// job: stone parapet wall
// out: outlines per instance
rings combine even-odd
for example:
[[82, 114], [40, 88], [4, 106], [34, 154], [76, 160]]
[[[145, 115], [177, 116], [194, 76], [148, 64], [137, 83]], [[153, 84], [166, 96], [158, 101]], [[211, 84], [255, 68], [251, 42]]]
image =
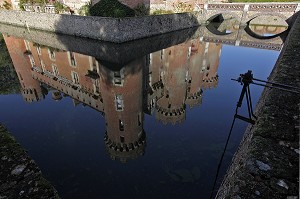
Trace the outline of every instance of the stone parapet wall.
[[[218, 192], [216, 198], [238, 198], [242, 199], [255, 198], [273, 198], [271, 199], [291, 198], [295, 199], [299, 197], [299, 120], [300, 94], [274, 89], [265, 88], [256, 108], [255, 115], [258, 117], [255, 125], [249, 125], [241, 142]], [[293, 26], [268, 81], [291, 86], [300, 89], [300, 58], [299, 53], [300, 45], [299, 41], [300, 33], [300, 17], [298, 17]]]
[[64, 34], [95, 39], [112, 42], [119, 43], [157, 35], [187, 28], [198, 26], [203, 20], [199, 14], [195, 13], [187, 13], [151, 16], [118, 19], [118, 18], [97, 17], [87, 16], [64, 15], [45, 13], [40, 13], [17, 11], [0, 10], [0, 22], [3, 23], [17, 26], [26, 27], [28, 30], [33, 29], [45, 30], [46, 31]]
[[[3, 23], [17, 26], [26, 27], [28, 30], [35, 29], [58, 33], [81, 37], [85, 37], [95, 39], [117, 43], [121, 43], [133, 40], [144, 38], [197, 26], [204, 24], [218, 15], [221, 14], [227, 17], [227, 15], [235, 18], [243, 25], [257, 16], [273, 15], [282, 19], [283, 20], [291, 19], [299, 3], [291, 3], [281, 4], [283, 3], [277, 5], [281, 8], [280, 12], [276, 12], [272, 11], [277, 4], [262, 6], [265, 4], [255, 4], [262, 10], [253, 11], [253, 4], [205, 4], [203, 8], [196, 12], [172, 14], [146, 16], [127, 18], [113, 18], [105, 17], [83, 16], [59, 14], [41, 13], [6, 10], [0, 10], [0, 23]], [[260, 24], [265, 19], [260, 18]], [[290, 24], [294, 20], [289, 20]], [[266, 9], [271, 11], [266, 12]]]

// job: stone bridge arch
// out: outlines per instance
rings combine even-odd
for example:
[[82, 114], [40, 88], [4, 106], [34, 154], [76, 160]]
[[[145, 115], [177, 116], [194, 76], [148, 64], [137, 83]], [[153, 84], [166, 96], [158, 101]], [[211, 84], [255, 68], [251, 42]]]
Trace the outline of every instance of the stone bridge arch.
[[243, 15], [244, 8], [245, 4], [205, 4], [204, 6], [205, 14], [204, 12], [205, 17], [205, 21], [210, 21], [217, 16], [221, 15], [226, 18], [230, 18], [231, 17], [235, 18], [239, 21], [240, 21]]
[[240, 21], [242, 25], [244, 25], [253, 18], [264, 15], [268, 15], [277, 16], [287, 21], [289, 25], [293, 22], [292, 18], [295, 13], [300, 10], [300, 3], [279, 3], [236, 3], [208, 4], [204, 4], [204, 10], [205, 22], [209, 21], [216, 16], [221, 15], [233, 16], [235, 18]]
[[289, 19], [294, 15], [298, 7], [298, 3], [268, 3], [270, 4], [264, 3], [252, 3], [254, 4], [249, 4], [245, 10], [245, 12], [242, 19], [242, 23], [246, 23], [255, 18], [261, 16], [275, 16], [279, 17], [289, 23]]
[[217, 17], [221, 16], [225, 19], [229, 19], [234, 18], [239, 21], [240, 21], [241, 17], [242, 16], [234, 12], [230, 11], [210, 11], [212, 12], [207, 12], [205, 21], [210, 22]]

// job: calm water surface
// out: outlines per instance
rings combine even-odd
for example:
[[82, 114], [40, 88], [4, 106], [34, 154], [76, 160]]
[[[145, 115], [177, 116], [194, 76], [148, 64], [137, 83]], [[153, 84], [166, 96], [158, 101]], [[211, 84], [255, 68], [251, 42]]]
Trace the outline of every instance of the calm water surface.
[[[242, 88], [240, 84], [230, 80], [251, 69], [257, 79], [267, 79], [280, 51], [244, 47], [223, 44], [219, 37], [208, 38], [200, 34], [199, 36], [181, 43], [136, 58], [121, 64], [104, 61], [89, 55], [70, 51], [53, 46], [49, 47], [26, 39], [5, 36], [5, 41], [20, 81], [21, 94], [0, 95], [0, 122], [4, 124], [38, 164], [47, 180], [53, 184], [62, 198], [105, 198], [109, 199], [120, 198], [209, 198], [213, 189], [218, 166], [230, 128], [237, 101]], [[248, 124], [237, 119], [224, 157], [215, 188], [217, 189]], [[263, 88], [251, 86], [253, 104], [255, 105]], [[270, 41], [252, 39], [253, 46], [260, 42], [265, 46], [270, 45]], [[238, 113], [246, 115], [245, 102]], [[220, 43], [206, 42], [218, 39]], [[149, 47], [136, 46], [137, 50]]]

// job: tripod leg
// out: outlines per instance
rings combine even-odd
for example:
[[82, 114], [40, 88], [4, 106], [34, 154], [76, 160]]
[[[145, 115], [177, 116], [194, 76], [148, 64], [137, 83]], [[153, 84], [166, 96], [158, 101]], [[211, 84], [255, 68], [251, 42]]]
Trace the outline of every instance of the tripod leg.
[[248, 92], [249, 88], [249, 86], [247, 87], [246, 96], [247, 106], [249, 117], [250, 120], [251, 118], [251, 109], [250, 105]]
[[258, 118], [254, 115], [253, 110], [252, 102], [251, 98], [250, 87], [248, 86], [247, 90], [249, 94], [249, 99], [250, 105], [251, 115], [256, 119]]
[[248, 84], [244, 84], [243, 87], [243, 88], [240, 95], [239, 100], [237, 104], [238, 107], [241, 107], [244, 96], [247, 90], [247, 88]]

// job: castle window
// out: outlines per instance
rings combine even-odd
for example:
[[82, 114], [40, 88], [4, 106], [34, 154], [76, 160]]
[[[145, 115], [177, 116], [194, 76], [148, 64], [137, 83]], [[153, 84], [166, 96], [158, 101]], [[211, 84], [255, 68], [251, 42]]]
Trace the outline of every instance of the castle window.
[[189, 47], [188, 50], [188, 55], [186, 56], [190, 57], [192, 49], [192, 47]]
[[117, 94], [115, 99], [116, 105], [116, 110], [119, 111], [123, 111], [123, 106], [124, 106], [123, 102], [123, 98], [122, 95], [118, 94]]
[[115, 85], [117, 85], [122, 86], [123, 85], [122, 82], [121, 71], [116, 71], [114, 72], [114, 76], [113, 80]]
[[124, 144], [125, 140], [124, 136], [120, 136], [120, 140], [122, 144], [123, 142]]
[[54, 64], [52, 64], [52, 67], [54, 76], [58, 76], [59, 74], [59, 72], [57, 66]]
[[68, 54], [69, 62], [70, 66], [76, 67], [77, 65], [74, 52], [70, 52], [69, 50]]
[[79, 78], [78, 73], [74, 72], [76, 71], [71, 71], [71, 74], [73, 83], [78, 84], [79, 84]]
[[97, 71], [97, 62], [95, 58], [90, 56], [89, 59], [90, 67], [91, 71]]
[[48, 48], [48, 50], [49, 58], [54, 61], [55, 61], [56, 56], [55, 55], [54, 51], [53, 50]]
[[30, 46], [28, 41], [26, 40], [24, 40], [25, 46], [27, 51], [28, 49], [30, 52]]
[[42, 59], [40, 62], [41, 63], [42, 71], [45, 72], [46, 71], [44, 62], [43, 61]]
[[39, 46], [36, 47], [38, 55], [41, 55], [42, 54], [41, 49], [41, 47]]
[[124, 131], [124, 122], [120, 120], [119, 121], [119, 129], [120, 131]]
[[33, 68], [35, 66], [35, 62], [33, 57], [30, 55], [29, 56], [30, 62]]

